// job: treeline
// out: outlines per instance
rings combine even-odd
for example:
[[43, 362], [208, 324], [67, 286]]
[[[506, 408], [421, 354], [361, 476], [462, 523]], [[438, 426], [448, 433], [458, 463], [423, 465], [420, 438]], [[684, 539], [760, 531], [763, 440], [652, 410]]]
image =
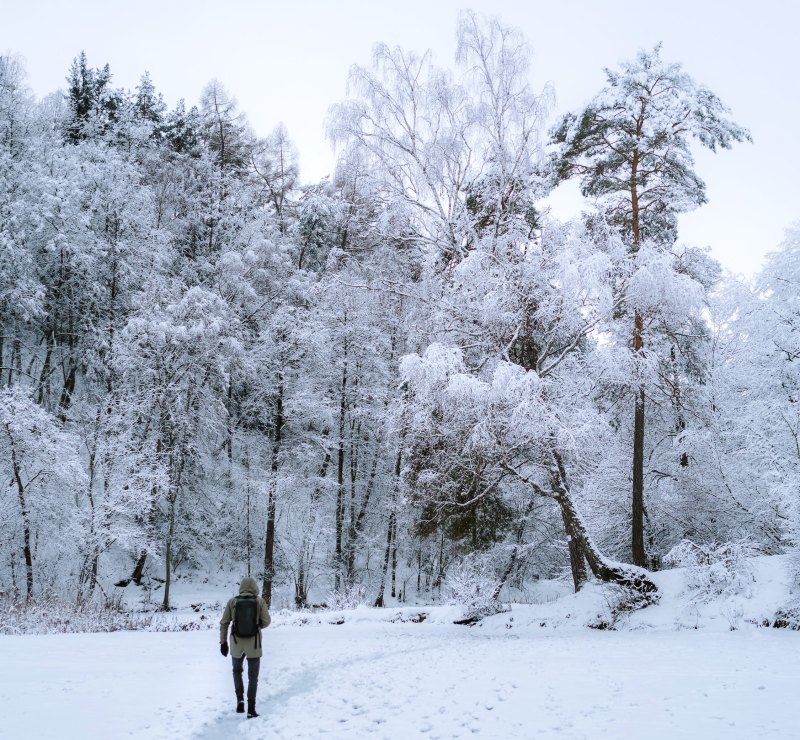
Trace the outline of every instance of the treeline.
[[[264, 596], [305, 606], [312, 596], [337, 600], [436, 597], [449, 577], [473, 584], [496, 601], [536, 576], [570, 573], [576, 589], [592, 574], [649, 592], [647, 573], [617, 561], [652, 569], [679, 542], [748, 541], [771, 553], [795, 547], [800, 460], [798, 400], [800, 231], [791, 232], [753, 287], [727, 279], [706, 252], [678, 242], [676, 215], [705, 201], [703, 184], [693, 167], [690, 142], [721, 149], [748, 138], [718, 99], [653, 48], [608, 74], [606, 85], [584, 109], [551, 122], [551, 93], [530, 88], [527, 43], [518, 31], [465, 12], [459, 20], [456, 66], [437, 69], [429, 57], [378, 45], [372, 68], [353, 67], [350, 97], [329, 112], [329, 134], [340, 154], [332, 177], [301, 186], [295, 148], [283, 126], [261, 139], [220, 82], [210, 82], [196, 106], [168, 108], [146, 73], [133, 93], [114, 88], [112, 73], [77, 56], [63, 91], [37, 101], [25, 87], [23, 67], [13, 57], [0, 57], [0, 476], [0, 589], [28, 600], [56, 592], [90, 600], [104, 584], [162, 578], [167, 609], [174, 569], [240, 568], [262, 580]], [[540, 202], [560, 181], [576, 176], [596, 206], [567, 224], [554, 220]]]

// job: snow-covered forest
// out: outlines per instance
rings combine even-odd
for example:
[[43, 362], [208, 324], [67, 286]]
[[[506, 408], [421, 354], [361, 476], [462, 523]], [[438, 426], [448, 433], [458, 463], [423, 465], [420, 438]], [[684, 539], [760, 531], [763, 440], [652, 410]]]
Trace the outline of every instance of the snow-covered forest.
[[[750, 136], [716, 95], [657, 46], [625, 61], [609, 58], [604, 84], [583, 108], [553, 117], [553, 91], [530, 86], [528, 43], [518, 30], [467, 12], [459, 18], [457, 55], [450, 66], [435, 65], [430, 55], [377, 45], [372, 66], [353, 66], [345, 99], [331, 109], [325, 126], [338, 159], [330, 178], [303, 182], [290, 131], [254, 132], [234, 97], [236, 81], [210, 81], [199, 100], [166, 105], [147, 72], [134, 90], [118, 89], [105, 61], [76, 56], [63, 89], [39, 100], [26, 88], [24, 65], [13, 56], [0, 56], [0, 482], [0, 592], [16, 604], [101, 602], [112, 598], [114, 585], [149, 588], [167, 611], [176, 575], [252, 574], [272, 608], [460, 600], [474, 617], [498, 611], [500, 602], [523, 601], [536, 580], [564, 576], [576, 591], [589, 579], [619, 582], [646, 602], [657, 592], [650, 573], [712, 552], [795, 554], [800, 524], [800, 226], [791, 227], [752, 282], [726, 275], [707, 250], [682, 242], [676, 219], [707, 200], [693, 152], [747, 146]], [[560, 183], [575, 179], [592, 205], [569, 221], [556, 220], [543, 202]]]

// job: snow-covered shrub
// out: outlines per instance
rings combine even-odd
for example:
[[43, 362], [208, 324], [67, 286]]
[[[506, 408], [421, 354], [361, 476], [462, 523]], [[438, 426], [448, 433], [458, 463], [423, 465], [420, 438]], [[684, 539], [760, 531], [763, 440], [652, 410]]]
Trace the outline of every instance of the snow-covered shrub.
[[100, 633], [122, 631], [137, 631], [170, 632], [215, 629], [218, 623], [201, 615], [199, 619], [186, 620], [161, 611], [134, 611], [126, 607], [120, 598], [111, 597], [103, 600], [86, 601], [79, 604], [54, 597], [29, 601], [9, 596], [0, 597], [0, 635], [86, 633]]
[[452, 602], [464, 609], [463, 621], [473, 621], [505, 610], [497, 596], [500, 584], [496, 572], [485, 559], [477, 557], [468, 557], [452, 568], [445, 580], [445, 584], [450, 591]]
[[716, 598], [737, 595], [742, 595], [748, 598], [752, 595], [752, 584], [755, 580], [752, 562], [752, 558], [759, 554], [758, 548], [751, 542], [736, 542], [714, 543], [700, 545], [688, 540], [682, 540], [679, 544], [672, 548], [664, 558], [664, 563], [685, 568], [685, 585], [695, 601], [706, 602]]
[[772, 621], [765, 622], [764, 626], [771, 626], [777, 628], [783, 628], [797, 631], [800, 630], [800, 601], [796, 601], [777, 610]]
[[132, 613], [127, 611], [118, 603], [104, 602], [100, 603], [92, 601], [79, 604], [72, 603], [53, 598], [29, 601], [8, 597], [0, 599], [0, 635], [108, 632], [127, 630], [147, 630], [162, 631], [153, 623], [158, 620], [154, 614]]
[[362, 584], [355, 584], [351, 586], [344, 586], [338, 590], [333, 591], [329, 593], [327, 601], [329, 607], [334, 610], [354, 609], [367, 603], [366, 586]]

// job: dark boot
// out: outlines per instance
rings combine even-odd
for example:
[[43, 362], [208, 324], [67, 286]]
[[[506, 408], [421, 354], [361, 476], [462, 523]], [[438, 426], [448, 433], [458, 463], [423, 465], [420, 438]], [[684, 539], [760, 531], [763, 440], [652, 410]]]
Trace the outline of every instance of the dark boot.
[[247, 717], [248, 719], [258, 717], [259, 715], [256, 711], [255, 705], [253, 704], [248, 704]]
[[242, 699], [237, 699], [236, 713], [244, 713], [245, 709], [244, 708], [244, 700]]

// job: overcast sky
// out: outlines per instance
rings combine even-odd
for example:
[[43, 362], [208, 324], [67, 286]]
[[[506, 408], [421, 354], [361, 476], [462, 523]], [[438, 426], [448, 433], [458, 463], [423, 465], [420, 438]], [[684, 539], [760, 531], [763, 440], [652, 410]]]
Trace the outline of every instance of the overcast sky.
[[[787, 226], [800, 218], [800, 189], [797, 185], [800, 151], [793, 140], [800, 115], [798, 36], [800, 3], [793, 0], [671, 0], [667, 3], [602, 0], [563, 0], [546, 4], [530, 0], [398, 0], [394, 2], [359, 0], [159, 0], [116, 1], [112, 0], [3, 0], [0, 27], [0, 50], [23, 55], [32, 89], [39, 97], [62, 87], [71, 60], [83, 49], [91, 66], [110, 64], [116, 86], [132, 89], [145, 69], [170, 105], [183, 96], [189, 105], [196, 103], [204, 85], [215, 76], [235, 95], [257, 133], [264, 136], [282, 120], [300, 151], [302, 179], [315, 180], [331, 171], [333, 156], [322, 131], [328, 106], [344, 96], [348, 69], [352, 63], [368, 64], [375, 41], [422, 51], [431, 48], [439, 65], [452, 64], [458, 10], [467, 6], [523, 29], [534, 49], [532, 80], [537, 88], [551, 81], [557, 93], [557, 113], [575, 108], [586, 102], [604, 83], [602, 68], [632, 57], [638, 49], [663, 41], [663, 59], [682, 62], [687, 72], [718, 94], [732, 110], [735, 121], [750, 128], [755, 141], [715, 155], [696, 150], [698, 171], [707, 184], [708, 205], [681, 218], [680, 235], [683, 242], [711, 247], [713, 255], [732, 271], [749, 274], [757, 270], [765, 253], [777, 247]], [[566, 217], [579, 209], [579, 197], [567, 191], [553, 199], [557, 214]]]

